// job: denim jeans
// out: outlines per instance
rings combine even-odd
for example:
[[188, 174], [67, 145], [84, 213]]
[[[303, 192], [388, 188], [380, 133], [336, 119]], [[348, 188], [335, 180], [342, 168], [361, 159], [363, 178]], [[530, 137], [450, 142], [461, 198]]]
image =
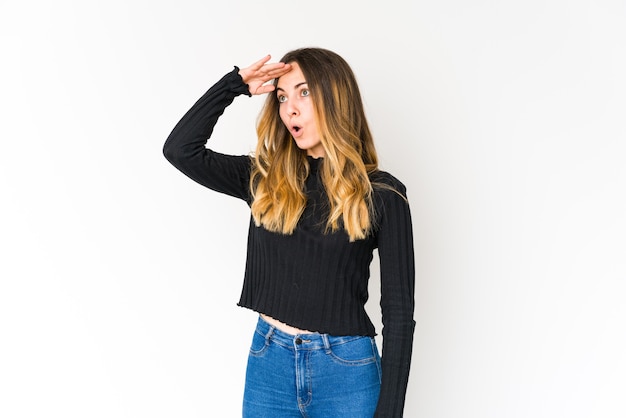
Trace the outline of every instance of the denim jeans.
[[380, 356], [374, 339], [368, 336], [332, 336], [317, 333], [293, 335], [280, 331], [260, 318], [253, 336], [247, 367], [243, 406], [243, 418], [285, 418], [289, 417], [324, 418], [368, 418], [374, 415], [380, 390], [381, 374]]

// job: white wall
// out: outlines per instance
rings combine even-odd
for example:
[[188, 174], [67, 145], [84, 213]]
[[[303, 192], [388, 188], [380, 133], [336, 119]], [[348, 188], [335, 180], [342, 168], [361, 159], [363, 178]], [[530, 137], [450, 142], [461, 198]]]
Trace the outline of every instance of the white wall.
[[[413, 210], [417, 268], [415, 348], [405, 416], [429, 418], [625, 417], [626, 413], [626, 305], [626, 202], [625, 191], [626, 4], [620, 0], [476, 1], [219, 1], [68, 1], [0, 2], [0, 144], [0, 417], [177, 417], [238, 416], [247, 348], [256, 315], [237, 306], [244, 263], [248, 213], [246, 205], [203, 189], [169, 166], [160, 153], [162, 144], [177, 120], [206, 89], [234, 65], [244, 66], [269, 52], [277, 59], [287, 50], [304, 45], [334, 49], [350, 62], [359, 80], [384, 167], [406, 183]], [[262, 99], [242, 97], [229, 108], [216, 129], [212, 147], [224, 152], [247, 153], [254, 145], [254, 122]], [[369, 308], [376, 317], [376, 299]]]

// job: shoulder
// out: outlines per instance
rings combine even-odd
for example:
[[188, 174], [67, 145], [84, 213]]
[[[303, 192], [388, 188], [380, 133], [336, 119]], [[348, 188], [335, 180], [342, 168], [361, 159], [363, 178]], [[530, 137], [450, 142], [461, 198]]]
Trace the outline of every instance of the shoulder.
[[406, 188], [403, 182], [391, 174], [385, 171], [377, 170], [369, 175], [373, 191], [372, 199], [374, 212], [378, 218], [377, 223], [382, 222], [382, 219], [389, 216], [395, 216], [409, 211], [409, 202], [407, 196]]
[[406, 230], [411, 224], [410, 207], [405, 184], [390, 173], [379, 170], [369, 175], [373, 191], [372, 199], [375, 228], [379, 237], [387, 231], [395, 234]]
[[370, 181], [375, 194], [380, 194], [385, 195], [389, 193], [399, 194], [405, 198], [406, 198], [406, 186], [397, 178], [388, 172], [380, 170], [377, 170], [369, 174]]

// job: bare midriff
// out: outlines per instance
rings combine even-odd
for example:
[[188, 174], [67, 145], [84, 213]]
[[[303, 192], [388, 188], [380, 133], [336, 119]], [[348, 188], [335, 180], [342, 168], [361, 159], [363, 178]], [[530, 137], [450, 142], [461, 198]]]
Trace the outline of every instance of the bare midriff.
[[284, 323], [264, 314], [260, 314], [263, 319], [268, 323], [281, 331], [292, 335], [305, 334], [311, 334], [315, 332], [313, 332], [296, 328]]

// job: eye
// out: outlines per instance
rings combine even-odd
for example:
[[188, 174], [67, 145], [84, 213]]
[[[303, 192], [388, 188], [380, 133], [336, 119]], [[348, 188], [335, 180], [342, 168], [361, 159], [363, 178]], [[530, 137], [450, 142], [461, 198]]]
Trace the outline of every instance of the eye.
[[303, 89], [301, 93], [302, 96], [306, 97], [310, 95], [310, 91], [307, 89]]
[[281, 95], [277, 96], [277, 98], [279, 103], [283, 103], [286, 102], [287, 99], [286, 96], [282, 95]]

